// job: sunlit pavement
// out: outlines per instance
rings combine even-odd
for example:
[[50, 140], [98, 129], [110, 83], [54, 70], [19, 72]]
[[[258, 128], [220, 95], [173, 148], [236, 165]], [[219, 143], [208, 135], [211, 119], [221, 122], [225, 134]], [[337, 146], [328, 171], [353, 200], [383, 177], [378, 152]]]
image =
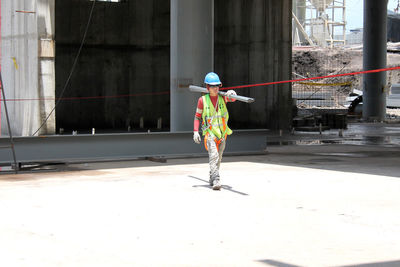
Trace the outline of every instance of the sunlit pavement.
[[165, 163], [142, 161], [76, 164], [66, 166], [55, 171], [34, 171], [29, 173], [0, 175], [0, 266], [277, 266], [281, 267], [300, 266], [400, 266], [400, 147], [396, 143], [346, 144], [341, 142], [315, 145], [307, 142], [303, 145], [268, 146], [267, 155], [225, 157], [221, 167], [222, 191], [213, 191], [208, 185], [208, 171], [207, 158], [183, 159], [170, 159]]

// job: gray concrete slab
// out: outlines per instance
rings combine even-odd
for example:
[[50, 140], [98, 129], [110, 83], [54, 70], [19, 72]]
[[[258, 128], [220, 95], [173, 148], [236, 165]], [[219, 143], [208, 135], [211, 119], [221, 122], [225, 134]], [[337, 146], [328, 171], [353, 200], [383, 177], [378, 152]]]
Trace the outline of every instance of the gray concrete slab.
[[307, 145], [269, 146], [267, 155], [224, 157], [221, 169], [223, 189], [215, 192], [207, 185], [208, 173], [207, 158], [170, 159], [165, 163], [140, 161], [77, 164], [65, 166], [54, 166], [56, 171], [47, 170], [15, 175], [0, 175], [0, 266], [284, 266], [400, 266], [400, 171], [399, 146], [331, 144], [327, 145]]

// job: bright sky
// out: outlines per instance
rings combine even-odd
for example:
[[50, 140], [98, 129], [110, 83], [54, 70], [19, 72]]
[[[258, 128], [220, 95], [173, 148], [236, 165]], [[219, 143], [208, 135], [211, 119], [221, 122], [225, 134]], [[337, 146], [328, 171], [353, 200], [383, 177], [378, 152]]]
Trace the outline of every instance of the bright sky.
[[[364, 0], [347, 0], [346, 3], [346, 11], [347, 15], [346, 16], [347, 22], [346, 31], [349, 31], [350, 29], [361, 28], [363, 27], [363, 8]], [[394, 11], [393, 10], [397, 7], [398, 1], [399, 0], [389, 0], [388, 3], [388, 10]], [[380, 1], [382, 0], [377, 0]]]

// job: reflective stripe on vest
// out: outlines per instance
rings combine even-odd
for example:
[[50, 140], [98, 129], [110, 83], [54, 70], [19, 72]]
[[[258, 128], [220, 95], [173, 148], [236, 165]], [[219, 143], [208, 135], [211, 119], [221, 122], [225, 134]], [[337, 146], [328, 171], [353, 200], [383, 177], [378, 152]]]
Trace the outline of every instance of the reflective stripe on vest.
[[202, 96], [203, 100], [202, 126], [203, 134], [204, 135], [207, 133], [214, 136], [219, 139], [220, 139], [228, 135], [232, 134], [232, 130], [227, 125], [229, 118], [229, 114], [222, 96], [218, 96], [217, 103], [218, 111], [216, 111], [211, 101], [209, 94]]

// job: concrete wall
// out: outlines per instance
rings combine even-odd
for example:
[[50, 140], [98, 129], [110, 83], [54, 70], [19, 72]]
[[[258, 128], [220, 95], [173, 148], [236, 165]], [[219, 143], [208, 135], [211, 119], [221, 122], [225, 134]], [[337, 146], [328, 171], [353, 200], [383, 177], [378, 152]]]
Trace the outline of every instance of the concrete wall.
[[[92, 128], [114, 130], [118, 131], [126, 130], [129, 125], [133, 128], [138, 128], [140, 117], [144, 117], [144, 128], [156, 128], [158, 118], [162, 117], [164, 126], [169, 127], [170, 106], [169, 102], [170, 72], [170, 0], [136, 0], [119, 3], [106, 3], [96, 2], [92, 22], [89, 29], [86, 42], [74, 73], [63, 97], [110, 96], [131, 95], [130, 97], [72, 100], [64, 100], [57, 108], [57, 128], [62, 128], [66, 130], [88, 130]], [[89, 1], [74, 0], [62, 1], [58, 0], [56, 4], [56, 94], [59, 95], [70, 72], [72, 64], [83, 36], [93, 2]]]
[[[163, 117], [163, 126], [170, 127], [170, 103], [169, 88], [180, 82], [170, 75], [170, 62], [180, 61], [175, 57], [187, 52], [188, 56], [181, 58], [185, 62], [184, 72], [200, 68], [199, 58], [204, 61], [208, 54], [212, 57], [213, 51], [200, 53], [199, 46], [193, 48], [190, 42], [193, 38], [205, 39], [202, 28], [195, 28], [187, 21], [183, 28], [177, 28], [177, 51], [170, 51], [170, 24], [175, 21], [170, 19], [170, 1], [158, 0], [139, 0], [120, 3], [103, 3], [97, 2], [85, 46], [78, 64], [64, 97], [135, 95], [130, 97], [89, 100], [64, 100], [57, 109], [57, 128], [81, 130], [89, 131], [92, 127], [118, 131], [126, 129], [128, 125], [138, 129], [140, 116], [145, 118], [145, 128], [154, 128], [159, 117]], [[220, 74], [225, 86], [291, 79], [291, 1], [243, 0], [215, 0], [214, 7], [214, 50], [214, 70]], [[256, 102], [250, 105], [240, 103], [230, 104], [231, 119], [229, 124], [234, 128], [258, 128], [285, 129], [289, 127], [291, 114], [291, 89], [290, 84], [238, 90], [238, 93], [256, 98]], [[64, 84], [83, 35], [92, 2], [88, 1], [56, 1], [57, 58], [56, 63], [56, 94], [58, 95]], [[199, 72], [202, 79], [186, 75], [179, 78], [184, 81], [199, 83], [209, 70], [191, 71], [193, 75]], [[180, 11], [186, 14], [205, 13], [186, 3], [188, 10]], [[190, 113], [186, 129], [190, 130], [194, 109], [189, 107], [183, 113]], [[182, 35], [186, 28], [190, 40], [186, 41]], [[185, 103], [196, 105], [191, 97]], [[197, 25], [194, 15], [192, 25]], [[211, 31], [205, 29], [205, 35]], [[176, 65], [182, 68], [182, 62]]]
[[[54, 88], [53, 67], [52, 62], [55, 57], [46, 52], [51, 49], [51, 41], [42, 44], [41, 39], [52, 40], [52, 14], [53, 16], [52, 4], [55, 0], [14, 0], [12, 1], [2, 1], [1, 17], [2, 53], [1, 63], [2, 67], [2, 74], [6, 98], [11, 100], [16, 99], [19, 101], [9, 101], [7, 106], [9, 111], [11, 128], [13, 135], [20, 136], [32, 135], [40, 126], [49, 113], [54, 104]], [[52, 115], [39, 133], [54, 133], [54, 115]], [[2, 105], [1, 115], [2, 123], [2, 134], [7, 135], [6, 119], [4, 109], [4, 105]], [[50, 74], [49, 79], [42, 80], [39, 76], [43, 74], [45, 75]], [[51, 98], [47, 100], [38, 101], [39, 98]]]
[[[220, 76], [225, 86], [229, 86], [287, 80], [291, 78], [291, 26], [292, 18], [291, 14], [292, 0], [215, 0], [215, 50], [214, 54], [215, 62], [215, 70]], [[227, 104], [230, 112], [230, 125], [234, 128], [255, 128], [286, 129], [290, 128], [291, 114], [291, 83], [271, 86], [257, 87], [246, 89], [238, 89], [236, 93], [256, 98], [256, 102], [251, 104], [239, 103]]]
[[47, 100], [39, 102], [39, 118], [41, 123], [45, 122], [42, 127], [39, 133], [46, 134], [54, 134], [56, 129], [55, 120], [55, 82], [55, 44], [54, 40], [55, 26], [55, 19], [54, 14], [55, 0], [37, 0], [37, 16], [39, 45], [38, 50], [38, 76], [39, 98]]
[[[200, 84], [207, 71], [217, 71], [226, 86], [284, 80], [291, 78], [291, 0], [208, 0], [201, 10], [193, 3], [201, 3], [191, 0], [189, 8], [185, 8], [189, 1], [181, 1], [181, 8], [175, 10], [192, 24], [178, 26], [184, 22], [177, 19], [176, 50], [171, 51], [171, 0], [137, 0], [118, 3], [95, 2], [95, 8], [85, 44], [62, 100], [39, 133], [51, 134], [60, 128], [88, 132], [93, 128], [110, 131], [124, 131], [130, 126], [134, 129], [139, 128], [139, 120], [143, 116], [145, 129], [156, 127], [158, 118], [162, 118], [164, 130], [170, 127], [170, 90], [175, 83], [179, 87], [187, 81]], [[9, 103], [13, 132], [17, 135], [31, 135], [38, 128], [54, 107], [54, 96], [60, 97], [82, 40], [93, 2], [78, 0], [17, 0], [2, 2], [2, 70], [7, 97], [13, 99], [37, 99], [33, 101], [14, 101]], [[238, 93], [256, 98], [256, 102], [251, 105], [242, 103], [228, 104], [231, 114], [230, 125], [234, 128], [258, 128], [285, 129], [289, 127], [291, 114], [291, 89], [290, 84], [238, 90]], [[189, 130], [195, 110], [195, 97], [190, 96], [190, 101], [180, 100], [189, 103], [182, 112], [190, 113], [187, 125]], [[182, 65], [179, 60], [183, 60], [185, 65], [182, 77], [173, 76], [170, 63], [175, 60], [178, 72]], [[204, 48], [214, 37], [214, 52], [211, 45], [210, 51]], [[17, 14], [17, 10], [34, 12]], [[3, 132], [7, 129], [2, 118]], [[186, 34], [190, 34], [189, 39], [182, 39]], [[206, 45], [197, 45], [206, 40]], [[182, 51], [189, 55], [182, 57]], [[201, 27], [206, 21], [208, 26]], [[214, 57], [214, 69], [211, 65]], [[190, 77], [184, 71], [190, 71]]]

